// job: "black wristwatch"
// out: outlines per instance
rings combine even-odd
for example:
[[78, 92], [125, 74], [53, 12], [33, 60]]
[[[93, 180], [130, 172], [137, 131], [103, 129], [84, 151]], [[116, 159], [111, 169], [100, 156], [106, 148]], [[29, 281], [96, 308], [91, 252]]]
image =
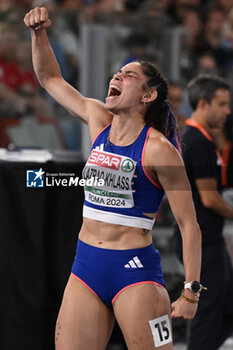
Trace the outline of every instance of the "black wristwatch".
[[184, 282], [184, 289], [189, 289], [194, 293], [198, 293], [199, 291], [199, 294], [202, 290], [203, 289], [207, 289], [207, 288], [202, 286], [200, 283], [201, 282], [196, 281], [193, 281], [189, 282]]

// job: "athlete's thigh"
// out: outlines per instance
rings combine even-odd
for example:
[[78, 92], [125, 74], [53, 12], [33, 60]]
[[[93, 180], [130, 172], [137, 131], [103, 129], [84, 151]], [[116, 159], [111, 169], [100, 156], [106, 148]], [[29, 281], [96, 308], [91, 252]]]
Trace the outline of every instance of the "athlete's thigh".
[[113, 305], [115, 316], [124, 335], [127, 346], [129, 350], [152, 350], [156, 349], [167, 350], [172, 350], [172, 337], [171, 330], [170, 309], [171, 311], [170, 301], [166, 290], [165, 289], [154, 284], [146, 283], [131, 287], [122, 292], [115, 300]]
[[67, 284], [64, 294], [62, 303], [57, 320], [55, 335], [56, 350], [85, 350], [89, 349], [94, 350], [103, 350], [105, 349], [112, 331], [114, 320], [113, 314], [111, 310], [91, 291], [81, 282], [71, 275]]

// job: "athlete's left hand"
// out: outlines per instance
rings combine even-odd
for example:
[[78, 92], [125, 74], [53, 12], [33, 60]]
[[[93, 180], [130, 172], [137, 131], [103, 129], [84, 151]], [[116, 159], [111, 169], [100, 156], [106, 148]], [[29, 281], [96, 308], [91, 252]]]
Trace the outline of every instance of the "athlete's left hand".
[[172, 303], [171, 307], [172, 309], [171, 317], [174, 318], [178, 318], [189, 319], [187, 320], [193, 319], [196, 313], [198, 305], [197, 303], [195, 304], [190, 303], [184, 299], [180, 298], [179, 299]]

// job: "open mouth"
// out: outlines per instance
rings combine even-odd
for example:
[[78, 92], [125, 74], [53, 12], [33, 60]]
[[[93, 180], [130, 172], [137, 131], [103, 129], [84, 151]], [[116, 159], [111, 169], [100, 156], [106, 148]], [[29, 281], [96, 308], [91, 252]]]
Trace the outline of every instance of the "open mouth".
[[113, 87], [110, 87], [110, 91], [109, 92], [108, 97], [117, 96], [119, 96], [121, 94], [121, 90], [118, 88], [114, 86], [115, 87], [111, 86]]

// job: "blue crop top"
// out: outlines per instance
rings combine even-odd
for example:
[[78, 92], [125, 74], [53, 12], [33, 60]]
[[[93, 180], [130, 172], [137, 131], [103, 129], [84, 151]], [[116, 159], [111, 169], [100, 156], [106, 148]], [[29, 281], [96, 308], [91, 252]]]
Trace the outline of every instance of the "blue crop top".
[[142, 213], [156, 213], [163, 197], [164, 191], [150, 179], [146, 172], [143, 162], [145, 148], [151, 127], [147, 125], [145, 126], [136, 140], [131, 144], [127, 146], [117, 146], [108, 140], [111, 124], [102, 130], [95, 140], [93, 144], [89, 158], [83, 170], [83, 178], [86, 179], [85, 192], [85, 198], [83, 212], [83, 216], [96, 220], [110, 223], [143, 228], [148, 229], [152, 229], [155, 220]]

